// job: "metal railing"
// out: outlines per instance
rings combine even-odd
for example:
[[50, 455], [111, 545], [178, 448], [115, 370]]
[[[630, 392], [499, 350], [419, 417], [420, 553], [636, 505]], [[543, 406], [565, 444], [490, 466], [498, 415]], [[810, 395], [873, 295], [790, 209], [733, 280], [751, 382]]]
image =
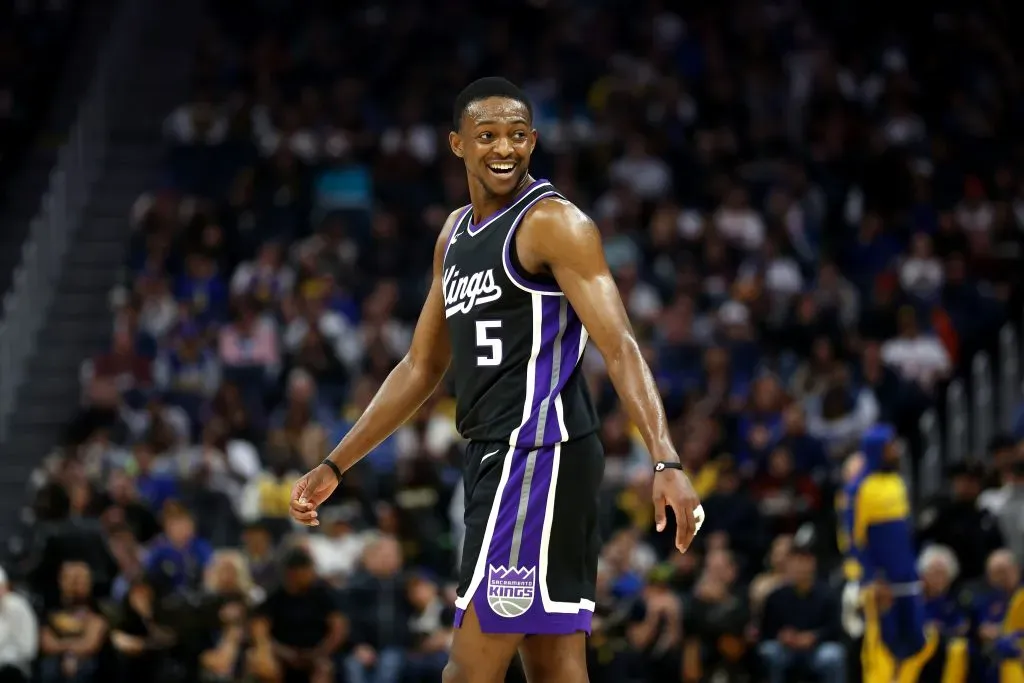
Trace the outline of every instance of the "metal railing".
[[25, 367], [52, 301], [63, 258], [81, 222], [81, 213], [103, 166], [107, 151], [111, 101], [126, 78], [126, 70], [140, 41], [139, 24], [150, 4], [149, 0], [128, 0], [121, 5], [112, 22], [97, 63], [93, 82], [82, 102], [75, 122], [51, 172], [47, 192], [43, 199], [40, 213], [32, 220], [28, 235], [22, 247], [21, 260], [13, 279], [13, 286], [4, 298], [0, 310], [0, 442], [5, 441], [18, 389], [23, 379]]
[[923, 445], [923, 456], [919, 473], [918, 490], [924, 498], [940, 493], [944, 466], [984, 455], [990, 441], [997, 432], [1009, 432], [1013, 429], [1017, 411], [1024, 400], [1021, 371], [1024, 360], [1024, 347], [1013, 324], [1008, 323], [1000, 330], [995, 364], [986, 352], [978, 352], [971, 361], [970, 391], [959, 378], [950, 383], [945, 394], [945, 440], [939, 424], [939, 417], [935, 410], [929, 410], [921, 418], [919, 428]]

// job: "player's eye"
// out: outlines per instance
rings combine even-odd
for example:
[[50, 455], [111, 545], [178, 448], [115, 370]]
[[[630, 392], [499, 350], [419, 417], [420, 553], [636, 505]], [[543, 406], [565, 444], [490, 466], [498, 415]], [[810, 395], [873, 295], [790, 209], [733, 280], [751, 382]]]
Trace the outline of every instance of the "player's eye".
[[489, 141], [493, 138], [493, 134], [488, 132], [485, 132], [478, 135], [478, 139], [485, 141]]
[[513, 134], [514, 138], [518, 140], [522, 140], [526, 138], [526, 132], [524, 131], [518, 131]]

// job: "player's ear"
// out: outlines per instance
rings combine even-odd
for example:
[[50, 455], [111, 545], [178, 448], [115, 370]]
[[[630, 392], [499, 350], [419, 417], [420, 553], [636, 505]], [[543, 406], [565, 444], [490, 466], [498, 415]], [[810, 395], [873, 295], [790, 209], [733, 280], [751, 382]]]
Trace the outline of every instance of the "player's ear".
[[452, 153], [459, 158], [464, 158], [464, 153], [462, 141], [457, 132], [451, 131], [449, 134], [449, 142]]
[[530, 134], [530, 153], [532, 154], [536, 147], [539, 137], [539, 132], [535, 129], [531, 129]]

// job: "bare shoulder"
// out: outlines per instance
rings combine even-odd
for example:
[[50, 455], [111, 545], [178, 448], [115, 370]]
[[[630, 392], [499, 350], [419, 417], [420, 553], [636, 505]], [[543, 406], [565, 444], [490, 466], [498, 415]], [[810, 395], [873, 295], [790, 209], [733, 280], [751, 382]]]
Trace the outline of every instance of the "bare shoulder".
[[559, 197], [549, 197], [538, 202], [524, 218], [522, 226], [522, 238], [516, 245], [539, 256], [545, 261], [560, 260], [572, 255], [578, 256], [595, 247], [600, 248], [600, 235], [594, 222], [586, 213], [573, 203]]
[[577, 206], [571, 202], [561, 197], [547, 197], [537, 202], [527, 215], [524, 222], [535, 224], [539, 223], [546, 228], [559, 229], [560, 232], [566, 230], [572, 231], [581, 229], [588, 230], [595, 228], [594, 223], [590, 217]]

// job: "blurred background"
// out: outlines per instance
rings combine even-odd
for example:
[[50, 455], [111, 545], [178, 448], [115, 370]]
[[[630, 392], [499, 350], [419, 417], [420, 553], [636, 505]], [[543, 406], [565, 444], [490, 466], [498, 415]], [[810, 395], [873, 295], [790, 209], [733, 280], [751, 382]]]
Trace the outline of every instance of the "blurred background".
[[428, 284], [433, 242], [449, 210], [468, 202], [464, 169], [445, 147], [452, 99], [476, 76], [503, 75], [523, 87], [533, 102], [541, 142], [532, 167], [595, 218], [606, 254], [664, 398], [679, 452], [704, 502], [708, 521], [687, 556], [653, 531], [648, 457], [592, 349], [584, 368], [600, 409], [606, 459], [598, 604], [589, 651], [594, 682], [785, 680], [777, 637], [796, 617], [772, 592], [788, 583], [816, 585], [810, 606], [821, 626], [799, 680], [856, 681], [856, 653], [838, 615], [842, 579], [834, 502], [842, 461], [876, 423], [893, 424], [903, 438], [928, 597], [944, 630], [972, 638], [972, 681], [993, 671], [992, 634], [1024, 561], [1024, 406], [1020, 373], [1024, 288], [1024, 62], [1012, 33], [1024, 8], [1009, 2], [933, 2], [927, 15], [895, 2], [580, 0], [395, 2], [390, 0], [15, 0], [0, 7], [0, 397], [0, 680], [52, 683], [214, 681], [436, 683], [446, 658], [462, 529], [461, 444], [447, 387], [347, 477], [312, 534], [289, 523], [290, 485], [343, 437], [406, 348]]

